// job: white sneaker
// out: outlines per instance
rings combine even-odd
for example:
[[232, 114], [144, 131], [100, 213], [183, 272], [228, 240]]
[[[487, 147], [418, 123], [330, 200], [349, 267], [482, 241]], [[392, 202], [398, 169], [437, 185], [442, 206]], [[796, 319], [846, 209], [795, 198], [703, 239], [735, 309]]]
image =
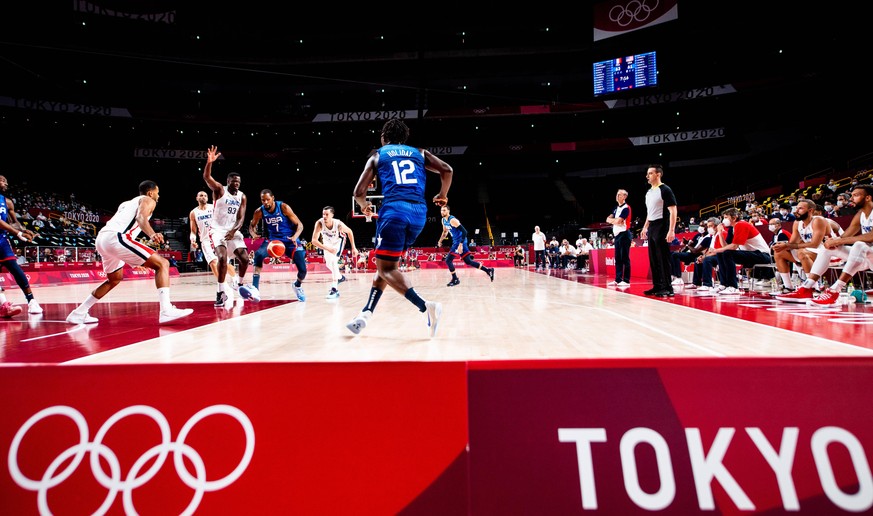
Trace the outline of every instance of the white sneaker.
[[326, 297], [328, 299], [336, 299], [339, 297], [339, 293], [337, 289], [336, 288], [332, 288], [329, 292]]
[[295, 285], [294, 290], [299, 302], [305, 302], [306, 298], [304, 291], [302, 287], [296, 287]]
[[442, 307], [441, 303], [431, 301], [427, 301], [426, 303], [427, 323], [430, 330], [430, 338], [435, 335], [441, 315]]
[[625, 288], [630, 286], [631, 285], [627, 282], [622, 281], [616, 284], [616, 286], [620, 288]]
[[28, 303], [28, 313], [31, 314], [39, 314], [43, 313], [43, 309], [35, 299], [31, 299]]
[[716, 292], [720, 292], [726, 289], [727, 288], [725, 285], [721, 285], [721, 284], [717, 286], [710, 289]]
[[692, 283], [686, 286], [685, 287], [686, 290], [694, 290], [699, 288], [698, 286]]
[[170, 322], [187, 316], [194, 312], [192, 308], [180, 309], [177, 308], [172, 304], [169, 309], [160, 311], [159, 323], [162, 324]]
[[672, 280], [671, 284], [674, 286], [682, 286], [684, 285], [684, 281], [680, 278], [675, 278], [677, 279]]
[[619, 283], [613, 280], [607, 283], [607, 286], [617, 286], [618, 284]]
[[253, 286], [249, 285], [240, 285], [239, 290], [240, 296], [244, 299], [250, 299], [255, 302], [259, 302], [261, 299], [261, 297], [258, 289]]
[[98, 318], [90, 316], [88, 312], [80, 313], [75, 310], [69, 314], [66, 319], [66, 322], [70, 324], [89, 324], [98, 322]]
[[372, 316], [372, 312], [368, 311], [363, 311], [356, 316], [353, 320], [345, 326], [353, 333], [357, 335], [366, 327], [369, 320]]
[[720, 295], [737, 295], [742, 294], [742, 291], [734, 287], [726, 287], [726, 288], [720, 291], [719, 292]]

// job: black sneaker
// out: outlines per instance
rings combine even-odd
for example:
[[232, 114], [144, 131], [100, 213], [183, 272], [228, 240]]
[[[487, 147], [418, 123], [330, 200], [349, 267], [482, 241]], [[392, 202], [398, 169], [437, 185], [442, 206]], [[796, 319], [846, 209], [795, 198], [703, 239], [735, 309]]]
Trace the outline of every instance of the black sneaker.
[[450, 287], [455, 286], [460, 284], [460, 282], [458, 278], [453, 278], [447, 285], [447, 287]]
[[493, 282], [494, 280], [495, 269], [493, 267], [487, 270], [488, 277], [489, 276], [491, 281]]
[[643, 292], [644, 295], [651, 296], [655, 295], [659, 290], [655, 288], [653, 288]]
[[346, 281], [346, 277], [343, 275], [338, 281], [338, 283], [341, 283]]
[[673, 290], [663, 290], [658, 292], [657, 291], [654, 295], [654, 296], [659, 297], [674, 297], [675, 294]]
[[218, 292], [216, 296], [216, 300], [214, 304], [215, 307], [223, 307], [228, 298], [224, 291]]

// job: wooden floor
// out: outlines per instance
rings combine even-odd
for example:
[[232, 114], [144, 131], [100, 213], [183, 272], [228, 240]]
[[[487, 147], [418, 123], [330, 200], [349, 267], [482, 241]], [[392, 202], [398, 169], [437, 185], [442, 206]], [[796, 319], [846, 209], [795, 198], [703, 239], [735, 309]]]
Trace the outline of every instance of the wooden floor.
[[[362, 309], [373, 278], [370, 273], [347, 274], [348, 280], [340, 285], [340, 299], [325, 299], [330, 283], [328, 274], [309, 274], [304, 284], [307, 302], [296, 302], [288, 272], [264, 274], [261, 283], [262, 303], [237, 302], [233, 309], [213, 308], [214, 279], [203, 273], [172, 278], [171, 298], [178, 307], [195, 307], [195, 314], [171, 326], [157, 326], [157, 297], [152, 280], [125, 280], [91, 311], [101, 322], [84, 328], [65, 324], [63, 318], [96, 284], [39, 287], [34, 292], [46, 311], [42, 316], [20, 315], [10, 320], [0, 320], [0, 362], [51, 362], [77, 364], [213, 362], [253, 362], [468, 361], [526, 359], [692, 357], [768, 357], [873, 356], [869, 334], [873, 320], [871, 304], [843, 306], [828, 310], [775, 302], [765, 295], [702, 296], [690, 291], [669, 299], [646, 298], [641, 292], [651, 285], [640, 282], [623, 291], [605, 287], [609, 278], [570, 271], [535, 272], [530, 269], [498, 268], [493, 284], [482, 271], [460, 267], [461, 285], [447, 288], [447, 270], [418, 270], [407, 273], [420, 296], [443, 303], [443, 313], [436, 337], [430, 339], [423, 314], [394, 291], [385, 292], [371, 321], [359, 336], [352, 335], [344, 325]], [[15, 303], [22, 294], [11, 290], [9, 297]], [[38, 350], [54, 352], [42, 356], [33, 354]]]

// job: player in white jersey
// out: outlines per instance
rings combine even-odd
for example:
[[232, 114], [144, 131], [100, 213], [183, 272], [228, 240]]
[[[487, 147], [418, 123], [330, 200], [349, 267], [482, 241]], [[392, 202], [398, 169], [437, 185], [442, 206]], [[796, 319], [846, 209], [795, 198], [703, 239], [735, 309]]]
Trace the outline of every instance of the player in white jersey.
[[839, 278], [830, 288], [826, 290], [816, 299], [807, 302], [808, 304], [821, 305], [825, 306], [835, 304], [841, 291], [857, 272], [873, 269], [873, 185], [856, 185], [852, 192], [852, 201], [858, 210], [849, 226], [842, 237], [827, 240], [824, 246], [832, 252], [839, 252], [840, 256], [845, 255], [845, 264]]
[[806, 274], [810, 273], [814, 261], [819, 253], [826, 251], [822, 244], [825, 237], [832, 233], [827, 220], [823, 217], [814, 215], [816, 211], [816, 204], [813, 200], [803, 199], [797, 205], [790, 239], [788, 241], [778, 242], [772, 246], [778, 275], [784, 288], [791, 288], [791, 272], [792, 264], [799, 263]]
[[87, 299], [69, 314], [65, 321], [72, 324], [85, 324], [98, 322], [97, 318], [89, 315], [89, 309], [114, 288], [123, 278], [123, 268], [125, 264], [136, 267], [145, 266], [155, 270], [155, 279], [160, 305], [159, 323], [163, 324], [190, 315], [194, 309], [178, 309], [170, 303], [169, 273], [170, 263], [150, 247], [135, 239], [142, 231], [152, 243], [163, 244], [164, 236], [153, 229], [149, 222], [159, 198], [159, 188], [153, 181], [147, 180], [139, 184], [139, 196], [120, 204], [116, 213], [99, 232], [96, 239], [96, 249], [102, 258], [103, 269], [107, 279], [90, 294]]
[[357, 256], [358, 251], [355, 245], [353, 232], [347, 225], [334, 217], [335, 209], [331, 206], [324, 206], [322, 218], [316, 221], [311, 242], [317, 247], [323, 250], [325, 262], [332, 275], [332, 286], [326, 297], [331, 300], [339, 297], [338, 284], [346, 280], [339, 268], [339, 259], [345, 244], [345, 237], [348, 237], [353, 258]]
[[225, 284], [227, 272], [228, 258], [231, 254], [237, 258], [239, 263], [239, 291], [241, 296], [259, 301], [260, 297], [257, 289], [244, 285], [244, 279], [249, 263], [248, 251], [241, 230], [246, 210], [246, 195], [238, 189], [241, 182], [240, 175], [235, 172], [228, 173], [226, 187], [214, 179], [211, 174], [213, 164], [221, 155], [216, 146], [211, 146], [207, 151], [207, 161], [203, 171], [203, 177], [213, 194], [213, 214], [210, 233], [217, 259], [217, 292], [215, 306], [222, 307], [228, 299], [232, 298], [232, 288]]
[[[196, 197], [198, 206], [191, 210], [189, 214], [190, 235], [189, 235], [192, 251], [198, 248], [197, 240], [199, 234], [200, 240], [200, 249], [203, 255], [204, 260], [209, 266], [215, 277], [218, 278], [217, 258], [211, 236], [211, 225], [213, 213], [213, 205], [207, 202], [209, 197], [205, 191], [199, 191]], [[232, 285], [238, 285], [238, 278], [234, 267], [229, 266], [227, 270], [227, 275], [226, 280], [231, 282]]]
[[[782, 301], [797, 302], [820, 305], [831, 305], [835, 303], [841, 290], [855, 273], [870, 268], [873, 263], [873, 251], [871, 247], [873, 240], [873, 185], [857, 185], [852, 192], [852, 199], [858, 210], [841, 237], [825, 240], [824, 244], [825, 252], [819, 252], [805, 281], [794, 293], [775, 297]], [[820, 295], [818, 299], [813, 299], [813, 287], [826, 271], [835, 256], [846, 262], [838, 281]]]

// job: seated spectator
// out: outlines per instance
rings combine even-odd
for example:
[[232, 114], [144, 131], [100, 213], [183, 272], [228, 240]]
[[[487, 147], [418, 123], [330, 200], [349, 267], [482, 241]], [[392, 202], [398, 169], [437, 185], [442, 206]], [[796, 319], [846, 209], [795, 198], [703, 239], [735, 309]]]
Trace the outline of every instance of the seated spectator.
[[589, 266], [590, 253], [594, 249], [590, 242], [586, 239], [582, 237], [581, 244], [577, 249], [577, 253], [576, 266], [577, 270], [580, 269], [584, 272], [588, 272]]
[[682, 264], [687, 265], [695, 262], [698, 256], [702, 255], [710, 246], [712, 237], [707, 232], [705, 226], [699, 226], [696, 233], [690, 240], [686, 239], [682, 248], [677, 251], [672, 251], [670, 256], [672, 273], [673, 278], [672, 283], [675, 286], [684, 286], [684, 281], [682, 278]]
[[707, 234], [711, 237], [709, 247], [703, 254], [696, 257], [692, 285], [685, 288], [692, 289], [697, 288], [701, 293], [710, 292], [716, 292], [719, 290], [713, 286], [713, 270], [718, 268], [718, 279], [720, 284], [719, 289], [724, 285], [723, 272], [718, 266], [718, 258], [715, 251], [724, 245], [727, 239], [727, 231], [723, 229], [716, 217], [711, 217], [705, 221]]
[[517, 245], [513, 255], [514, 261], [514, 266], [519, 267], [524, 266], [525, 262], [525, 254], [524, 249], [522, 245]]
[[723, 225], [733, 229], [733, 234], [729, 233], [728, 242], [714, 252], [718, 258], [718, 266], [724, 278], [725, 289], [720, 290], [719, 294], [726, 295], [740, 294], [736, 265], [740, 264], [750, 267], [756, 264], [767, 264], [772, 263], [769, 246], [760, 233], [751, 223], [739, 219], [739, 211], [735, 208], [729, 208], [723, 212]]
[[784, 204], [780, 206], [779, 213], [778, 217], [784, 222], [792, 222], [796, 219], [795, 215], [791, 213], [789, 205]]
[[577, 251], [575, 247], [571, 245], [567, 239], [563, 239], [560, 246], [559, 251], [560, 258], [561, 268], [566, 269], [568, 268], [568, 265], [571, 259], [575, 259], [577, 255]]
[[837, 203], [834, 211], [836, 217], [847, 216], [853, 216], [857, 213], [857, 209], [851, 199], [850, 194], [842, 193], [837, 196]]

